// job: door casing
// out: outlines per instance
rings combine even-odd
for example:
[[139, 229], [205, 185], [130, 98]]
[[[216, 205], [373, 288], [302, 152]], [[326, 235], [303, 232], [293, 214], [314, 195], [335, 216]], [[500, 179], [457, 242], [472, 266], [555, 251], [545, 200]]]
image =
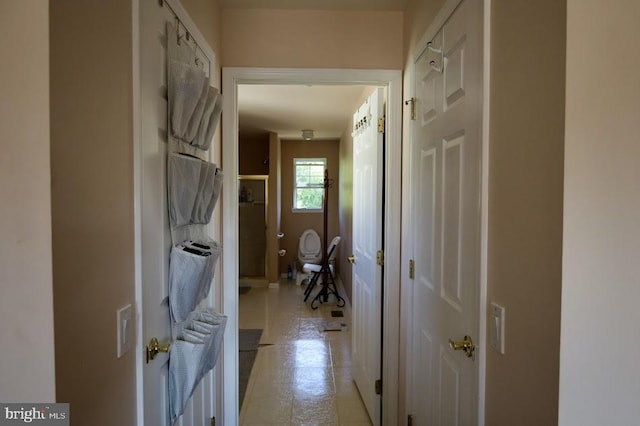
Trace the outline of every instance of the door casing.
[[[385, 235], [385, 264], [383, 280], [384, 301], [383, 308], [383, 365], [382, 424], [390, 425], [398, 424], [399, 367], [400, 325], [400, 266], [401, 192], [397, 190], [401, 186], [402, 126], [402, 70], [312, 69], [255, 68], [222, 68], [223, 110], [223, 145], [222, 166], [228, 181], [238, 176], [238, 133], [237, 88], [239, 84], [311, 84], [334, 85], [357, 84], [386, 87], [388, 92], [385, 179], [386, 194], [384, 231]], [[238, 379], [238, 328], [237, 313], [239, 309], [237, 288], [239, 268], [237, 255], [238, 251], [238, 195], [237, 185], [223, 185], [222, 202], [223, 247], [227, 255], [223, 256], [222, 269], [223, 273], [222, 304], [223, 313], [229, 316], [223, 349], [218, 365], [222, 372], [223, 403], [218, 415], [224, 424], [232, 425], [237, 424], [239, 413], [237, 393]]]

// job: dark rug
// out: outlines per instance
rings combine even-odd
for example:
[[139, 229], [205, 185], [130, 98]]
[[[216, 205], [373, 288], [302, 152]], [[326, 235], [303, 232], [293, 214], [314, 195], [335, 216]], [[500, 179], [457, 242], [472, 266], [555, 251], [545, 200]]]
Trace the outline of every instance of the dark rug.
[[251, 371], [256, 358], [260, 340], [262, 333], [262, 329], [239, 329], [239, 401], [240, 407], [242, 407]]
[[248, 293], [251, 289], [251, 287], [247, 286], [240, 286], [239, 289], [239, 294], [244, 294]]

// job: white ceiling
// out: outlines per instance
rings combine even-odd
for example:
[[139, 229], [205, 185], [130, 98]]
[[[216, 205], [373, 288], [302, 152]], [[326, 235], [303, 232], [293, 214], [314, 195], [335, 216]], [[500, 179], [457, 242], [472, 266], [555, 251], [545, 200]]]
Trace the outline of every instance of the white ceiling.
[[221, 0], [220, 4], [222, 8], [283, 9], [333, 10], [394, 10], [401, 11], [405, 9], [407, 0]]
[[303, 129], [314, 129], [315, 139], [335, 139], [340, 138], [363, 97], [366, 86], [280, 85], [238, 85], [238, 100], [239, 130], [243, 135], [262, 134], [268, 132], [277, 132], [281, 139], [302, 139], [301, 133]]

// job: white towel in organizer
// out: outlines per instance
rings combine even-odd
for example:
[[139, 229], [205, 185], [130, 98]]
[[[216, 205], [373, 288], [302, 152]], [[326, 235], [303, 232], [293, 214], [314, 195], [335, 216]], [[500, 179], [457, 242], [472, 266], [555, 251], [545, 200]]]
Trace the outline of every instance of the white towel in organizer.
[[168, 199], [169, 218], [172, 227], [177, 227], [195, 224], [206, 224], [210, 222], [213, 211], [219, 197], [222, 181], [222, 171], [213, 164], [188, 155], [169, 153], [167, 169]]
[[212, 190], [211, 195], [208, 201], [208, 203], [203, 219], [207, 218], [211, 218], [214, 208], [218, 201], [222, 186], [223, 180], [223, 170], [216, 168], [216, 170]]
[[218, 199], [222, 183], [222, 174], [221, 170], [217, 168], [215, 164], [209, 163], [204, 163], [201, 169], [198, 193], [194, 204], [190, 224], [196, 224], [207, 223], [210, 221], [213, 211]]
[[195, 112], [203, 92], [205, 93], [205, 100], [209, 85], [209, 81], [204, 72], [194, 66], [179, 61], [169, 60], [168, 91], [169, 106], [171, 113], [170, 119], [171, 133], [176, 138], [187, 141], [187, 136], [189, 128], [189, 124]]
[[183, 413], [189, 399], [205, 374], [214, 367], [219, 353], [226, 324], [227, 316], [205, 311], [194, 313], [194, 317], [181, 332], [171, 346], [169, 364], [169, 405], [172, 424]]
[[204, 150], [208, 150], [212, 141], [213, 135], [217, 127], [220, 118], [222, 107], [222, 96], [217, 89], [213, 87], [209, 87], [205, 108], [197, 130], [197, 135], [191, 143], [192, 145]]
[[172, 344], [170, 349], [169, 368], [169, 407], [172, 424], [183, 413], [188, 401], [196, 387], [199, 381], [197, 376], [200, 376], [200, 367], [206, 348], [205, 342], [199, 338], [193, 337], [191, 333], [182, 333]]
[[167, 169], [168, 201], [169, 215], [171, 226], [177, 227], [190, 224], [194, 205], [198, 194], [202, 161], [197, 158], [180, 154], [168, 153], [168, 160]]
[[198, 243], [186, 242], [172, 247], [169, 268], [169, 302], [171, 318], [174, 323], [180, 323], [188, 319], [190, 315], [201, 301], [208, 296], [215, 273], [216, 263], [223, 249], [214, 242]]
[[207, 78], [204, 86], [202, 88], [198, 102], [190, 119], [183, 139], [187, 142], [195, 146], [196, 146], [196, 137], [198, 133], [199, 127], [205, 116], [208, 98], [209, 93], [211, 89], [209, 85], [209, 79]]
[[199, 286], [198, 299], [198, 303], [207, 297], [210, 291], [216, 268], [217, 262], [222, 252], [222, 248], [214, 241], [195, 242], [191, 241], [186, 241], [183, 246], [196, 250], [198, 250], [211, 254], [208, 257], [208, 261], [203, 272], [201, 279], [201, 285]]
[[203, 143], [206, 132], [206, 127], [213, 112], [218, 94], [218, 90], [213, 87], [209, 87], [205, 95], [203, 111], [199, 121], [195, 127], [195, 133], [193, 139], [189, 142], [194, 146], [205, 150], [209, 148]]
[[203, 376], [214, 367], [222, 344], [223, 335], [227, 320], [226, 316], [210, 310], [208, 311], [198, 311], [193, 315], [194, 322], [200, 322], [205, 323], [212, 327], [212, 337], [210, 345], [210, 349], [207, 353], [207, 356], [203, 358], [201, 373]]
[[205, 143], [207, 147], [210, 145], [211, 141], [216, 130], [221, 117], [222, 109], [223, 95], [219, 94], [216, 99], [214, 109], [207, 125], [207, 129], [205, 139]]

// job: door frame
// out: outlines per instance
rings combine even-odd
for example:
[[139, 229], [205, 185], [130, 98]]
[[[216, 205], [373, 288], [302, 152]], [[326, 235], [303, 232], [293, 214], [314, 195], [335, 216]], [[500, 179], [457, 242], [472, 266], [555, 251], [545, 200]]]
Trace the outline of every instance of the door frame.
[[[489, 169], [490, 79], [490, 44], [491, 0], [476, 0], [482, 3], [481, 31], [482, 41], [482, 81], [481, 142], [480, 213], [480, 243], [478, 260], [479, 272], [478, 305], [478, 328], [479, 334], [476, 349], [478, 363], [477, 404], [477, 426], [484, 426], [485, 419], [487, 338], [487, 311], [488, 223]], [[463, 0], [445, 0], [439, 12], [419, 39], [410, 49], [408, 61], [409, 67], [407, 80], [409, 99], [414, 99], [416, 94], [415, 79], [415, 62], [428, 43], [445, 23], [449, 17]], [[402, 168], [402, 258], [401, 283], [410, 283], [409, 268], [409, 261], [412, 251], [407, 236], [415, 232], [411, 218], [411, 169], [407, 166]], [[411, 289], [409, 285], [402, 285], [401, 296], [401, 331], [403, 348], [409, 347], [412, 329], [411, 316]], [[409, 165], [414, 135], [411, 117], [407, 110], [404, 123], [407, 138], [402, 151], [403, 164]], [[403, 352], [404, 366], [402, 372], [401, 418], [407, 418], [406, 405], [406, 395], [409, 391], [407, 376], [411, 353]]]
[[[401, 186], [402, 128], [402, 70], [318, 69], [254, 68], [240, 68], [230, 67], [222, 70], [223, 115], [222, 120], [223, 132], [222, 163], [227, 182], [234, 181], [238, 173], [238, 131], [237, 88], [239, 84], [304, 84], [349, 85], [357, 84], [387, 87], [387, 124], [385, 178], [386, 189], [384, 234], [385, 238], [385, 264], [383, 280], [384, 299], [382, 316], [383, 320], [382, 355], [383, 359], [382, 378], [385, 387], [382, 397], [383, 425], [392, 425], [398, 422], [400, 319], [400, 260], [401, 192], [397, 190]], [[222, 369], [223, 404], [217, 414], [222, 420], [222, 424], [237, 425], [239, 413], [238, 400], [238, 290], [238, 186], [225, 184], [222, 191], [222, 204], [223, 246], [226, 254], [223, 258], [222, 310], [228, 317], [222, 354], [218, 364]]]

